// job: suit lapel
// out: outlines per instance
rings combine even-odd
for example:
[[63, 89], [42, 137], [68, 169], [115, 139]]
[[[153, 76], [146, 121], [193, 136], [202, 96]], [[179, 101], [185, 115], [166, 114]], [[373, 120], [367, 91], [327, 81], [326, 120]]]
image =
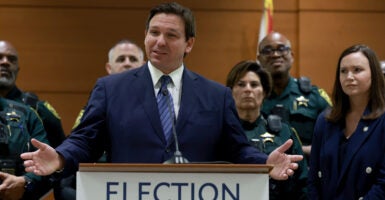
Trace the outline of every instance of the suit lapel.
[[147, 65], [144, 65], [141, 69], [137, 71], [136, 76], [138, 80], [134, 87], [136, 87], [134, 91], [140, 91], [134, 95], [139, 95], [141, 102], [141, 106], [143, 106], [143, 108], [148, 117], [151, 124], [156, 133], [161, 140], [166, 143], [161, 123], [157, 106], [156, 97], [155, 99], [154, 89], [150, 73]]
[[176, 126], [177, 135], [182, 134], [182, 130], [189, 116], [191, 116], [190, 114], [195, 108], [198, 101], [197, 90], [196, 92], [197, 84], [196, 86], [198, 77], [190, 71], [185, 68], [183, 73], [182, 80], [182, 90], [180, 108]]
[[[147, 64], [139, 70], [135, 74], [138, 80], [137, 84], [133, 87], [136, 87], [134, 91], [143, 91], [136, 95], [140, 95], [140, 99], [145, 112], [148, 117], [150, 122], [156, 133], [161, 140], [166, 143], [164, 136], [162, 127], [160, 119], [158, 112], [157, 104], [154, 92], [154, 89], [150, 73]], [[182, 79], [182, 90], [180, 106], [178, 117], [176, 124], [176, 130], [177, 134], [181, 134], [184, 126], [190, 114], [195, 108], [198, 102], [198, 98], [196, 90], [197, 86], [197, 81], [198, 77], [193, 73], [185, 68], [183, 72]], [[172, 136], [172, 141], [170, 144], [175, 140]]]
[[345, 184], [341, 184], [341, 182], [346, 174], [351, 164], [351, 162], [354, 157], [356, 153], [360, 149], [362, 145], [366, 140], [366, 139], [372, 132], [375, 128], [374, 128], [377, 123], [369, 123], [365, 121], [361, 120], [357, 126], [355, 133], [351, 136], [347, 149], [346, 158], [345, 158], [343, 163], [342, 164], [341, 171], [340, 175], [338, 179], [338, 185], [343, 185]]

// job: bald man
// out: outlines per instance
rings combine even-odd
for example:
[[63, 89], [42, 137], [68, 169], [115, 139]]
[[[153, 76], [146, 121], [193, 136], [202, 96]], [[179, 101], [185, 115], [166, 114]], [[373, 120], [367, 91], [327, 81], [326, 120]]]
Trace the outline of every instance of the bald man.
[[311, 84], [310, 79], [303, 77], [297, 79], [290, 76], [290, 70], [294, 61], [294, 54], [292, 50], [290, 41], [282, 34], [277, 32], [273, 32], [269, 34], [260, 42], [257, 55], [259, 61], [262, 66], [269, 71], [272, 76], [273, 82], [273, 90], [271, 95], [267, 98], [265, 98], [262, 109], [262, 113], [266, 116], [270, 114], [277, 114], [281, 116], [285, 122], [289, 123], [297, 132], [301, 140], [303, 147], [303, 151], [306, 155], [310, 155], [311, 145], [314, 125], [318, 115], [320, 113], [326, 108], [331, 105], [330, 98], [324, 90]]
[[[127, 39], [123, 39], [118, 42], [109, 50], [108, 55], [108, 61], [105, 65], [106, 72], [110, 75], [111, 74], [115, 74], [140, 67], [145, 63], [143, 50], [135, 43]], [[78, 115], [75, 121], [73, 128], [74, 129], [79, 123], [83, 114], [84, 110], [82, 109]]]
[[[30, 144], [25, 141], [32, 137], [36, 137], [36, 134], [43, 135], [52, 146], [57, 146], [62, 143], [65, 137], [60, 118], [53, 107], [46, 101], [41, 100], [34, 94], [30, 92], [24, 92], [16, 86], [16, 79], [20, 70], [19, 63], [19, 54], [15, 47], [8, 41], [0, 41], [0, 98], [2, 103], [1, 108], [2, 113], [6, 111], [6, 116], [1, 118], [2, 124], [4, 119], [13, 121], [13, 124], [7, 125], [8, 128], [4, 131], [9, 131], [10, 140], [6, 139], [6, 143], [10, 150], [14, 150], [12, 155], [18, 154], [25, 150], [23, 146], [29, 146], [26, 149], [30, 150]], [[25, 175], [26, 180], [20, 180], [21, 174], [18, 170], [14, 170], [14, 176], [10, 175], [6, 169], [8, 155], [4, 155], [4, 150], [0, 150], [1, 167], [0, 171], [0, 199], [12, 199], [16, 196], [24, 195], [24, 199], [36, 199], [48, 191], [52, 186], [49, 177], [34, 177]], [[38, 129], [32, 129], [36, 126], [33, 121], [24, 116], [30, 112], [37, 113], [36, 121], [39, 121], [37, 127], [41, 127], [42, 131]], [[17, 110], [7, 113], [8, 106], [3, 98], [15, 101], [29, 109], [27, 109], [14, 103], [9, 104]], [[18, 114], [17, 109], [24, 111]], [[20, 128], [20, 131], [15, 131], [14, 128]], [[0, 132], [4, 133], [3, 125]], [[24, 182], [25, 186], [18, 187]], [[27, 127], [22, 126], [24, 123], [28, 125]], [[18, 164], [13, 167], [20, 167]], [[24, 194], [22, 190], [27, 191]], [[4, 142], [3, 136], [1, 141]], [[28, 184], [32, 186], [27, 187]], [[25, 145], [19, 145], [23, 143]]]
[[50, 144], [55, 147], [59, 145], [65, 138], [64, 130], [63, 130], [60, 117], [52, 106], [48, 102], [43, 100], [39, 100], [37, 96], [30, 92], [24, 92], [19, 89], [16, 85], [16, 81], [18, 73], [20, 69], [19, 64], [19, 57], [18, 53], [16, 49], [10, 42], [6, 41], [0, 41], [0, 54], [1, 58], [0, 63], [1, 68], [0, 81], [0, 96], [9, 99], [19, 102], [23, 103], [35, 109], [42, 120]]
[[108, 74], [113, 74], [123, 72], [123, 71], [133, 69], [142, 66], [145, 62], [144, 57], [144, 53], [142, 49], [134, 43], [129, 40], [121, 40], [113, 46], [110, 50], [108, 54], [108, 61], [105, 66], [106, 70]]

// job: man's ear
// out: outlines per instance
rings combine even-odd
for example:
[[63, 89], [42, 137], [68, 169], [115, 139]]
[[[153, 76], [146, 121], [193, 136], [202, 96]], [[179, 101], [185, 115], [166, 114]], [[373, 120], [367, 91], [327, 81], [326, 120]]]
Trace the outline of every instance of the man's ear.
[[106, 72], [109, 74], [111, 74], [111, 65], [108, 63], [106, 63], [105, 66]]
[[187, 45], [185, 50], [185, 54], [189, 54], [191, 51], [195, 42], [195, 37], [190, 37], [187, 42]]
[[294, 53], [291, 51], [290, 50], [291, 58], [290, 63], [293, 64], [294, 62]]

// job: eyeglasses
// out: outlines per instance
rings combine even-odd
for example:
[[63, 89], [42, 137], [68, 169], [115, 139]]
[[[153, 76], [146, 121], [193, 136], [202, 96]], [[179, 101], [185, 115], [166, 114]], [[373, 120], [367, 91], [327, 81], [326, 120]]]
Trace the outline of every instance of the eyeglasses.
[[275, 49], [274, 49], [271, 47], [266, 47], [261, 50], [260, 49], [260, 54], [266, 56], [273, 56], [275, 53], [276, 52], [278, 56], [284, 56], [288, 55], [288, 54], [291, 49], [290, 47], [286, 46], [279, 46]]

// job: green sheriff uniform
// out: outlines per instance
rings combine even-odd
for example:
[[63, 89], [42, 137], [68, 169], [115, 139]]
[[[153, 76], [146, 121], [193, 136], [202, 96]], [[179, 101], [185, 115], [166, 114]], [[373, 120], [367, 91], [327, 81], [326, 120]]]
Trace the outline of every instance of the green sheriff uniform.
[[20, 102], [30, 106], [36, 110], [43, 123], [45, 130], [47, 134], [48, 141], [50, 142], [51, 146], [55, 148], [62, 143], [66, 137], [62, 126], [60, 117], [52, 106], [46, 101], [39, 100], [37, 96], [31, 93], [23, 92], [15, 86], [7, 95], [5, 98]]
[[23, 198], [24, 200], [28, 199], [29, 200], [36, 199], [45, 193], [43, 177], [37, 176], [32, 173], [26, 173], [24, 170], [23, 162], [20, 156], [21, 153], [35, 151], [36, 149], [31, 143], [31, 138], [35, 138], [40, 141], [49, 144], [46, 133], [41, 120], [33, 109], [21, 103], [3, 98], [0, 98], [0, 170], [4, 172], [18, 176], [25, 175], [27, 183], [25, 187], [25, 192]]
[[325, 91], [313, 85], [311, 85], [310, 80], [304, 77], [298, 80], [290, 77], [289, 83], [281, 95], [278, 95], [273, 92], [268, 98], [265, 98], [262, 108], [262, 112], [264, 116], [271, 114], [275, 114], [281, 116], [283, 120], [296, 130], [303, 145], [311, 145], [314, 125], [319, 114], [326, 108], [332, 104], [329, 97]]
[[[285, 153], [303, 155], [301, 144], [294, 130], [290, 128], [287, 124], [281, 123], [281, 119], [277, 116], [269, 116], [269, 120], [265, 120], [263, 116], [261, 116], [253, 123], [251, 123], [241, 120], [242, 125], [248, 140], [254, 144], [256, 148], [265, 153], [269, 154], [284, 143], [289, 139], [293, 139], [293, 146]], [[269, 197], [270, 200], [292, 200], [290, 199], [302, 200], [307, 199], [307, 191], [306, 187], [307, 183], [308, 168], [306, 160], [303, 160], [298, 163], [299, 167], [292, 177], [291, 175], [287, 181], [277, 181], [270, 178]]]

